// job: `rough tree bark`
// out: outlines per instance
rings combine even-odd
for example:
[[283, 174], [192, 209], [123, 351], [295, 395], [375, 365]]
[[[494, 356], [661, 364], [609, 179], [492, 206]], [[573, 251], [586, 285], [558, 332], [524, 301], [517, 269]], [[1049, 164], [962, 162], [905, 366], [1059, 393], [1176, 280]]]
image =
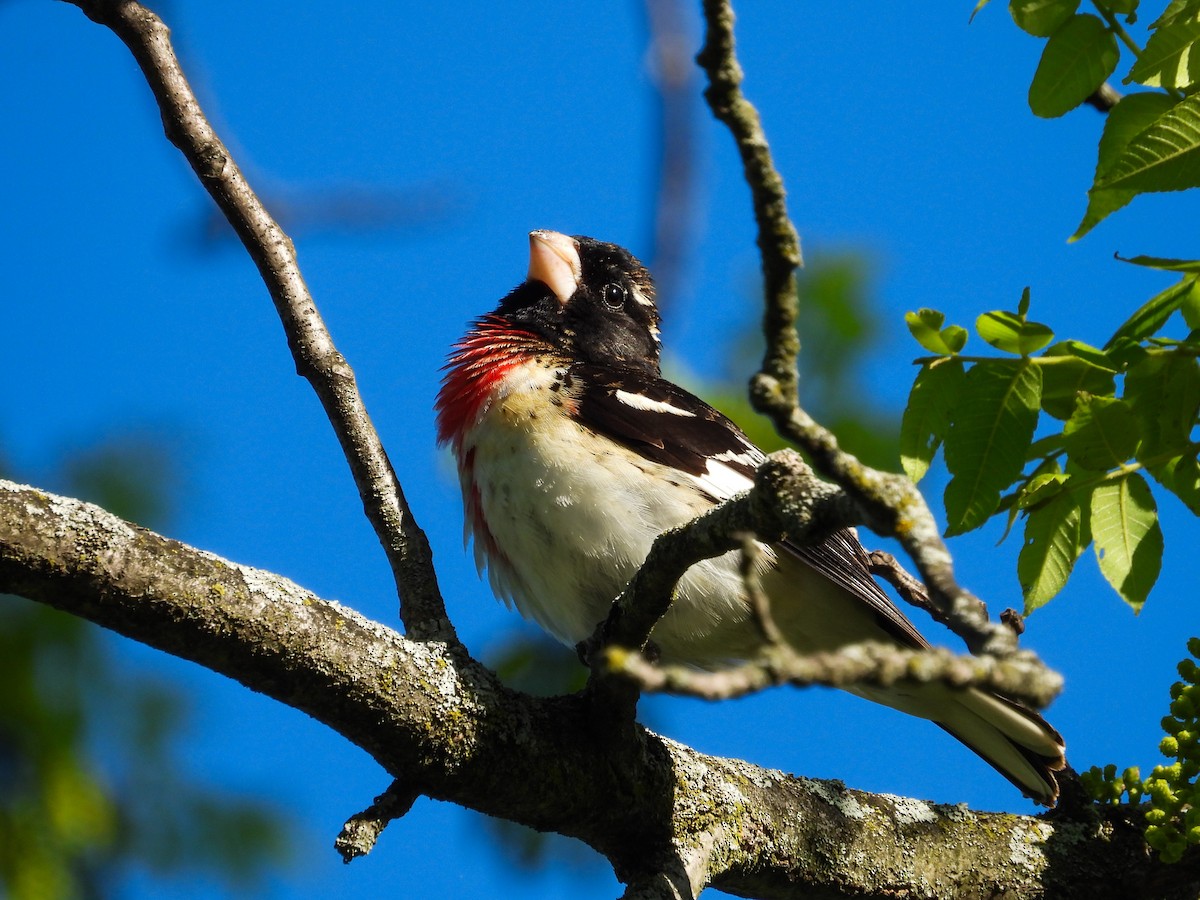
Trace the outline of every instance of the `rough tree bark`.
[[[121, 521], [95, 506], [0, 481], [0, 590], [46, 603], [222, 673], [320, 720], [371, 754], [396, 780], [368, 810], [348, 823], [341, 850], [347, 857], [366, 851], [386, 821], [402, 816], [419, 793], [583, 841], [608, 858], [632, 897], [693, 897], [708, 885], [753, 897], [1195, 897], [1200, 890], [1200, 853], [1168, 868], [1146, 850], [1134, 811], [1075, 807], [1052, 818], [993, 814], [862, 792], [698, 753], [638, 727], [625, 707], [607, 708], [603, 689], [546, 701], [508, 690], [461, 646], [445, 616], [426, 540], [415, 522], [357, 391], [352, 372], [330, 339], [300, 274], [291, 242], [266, 212], [199, 108], [171, 49], [167, 29], [155, 15], [131, 0], [75, 0], [89, 17], [111, 29], [131, 48], [159, 103], [167, 136], [184, 154], [255, 260], [283, 321], [300, 373], [311, 380], [344, 449], [361, 496], [395, 574], [406, 636], [305, 591], [279, 575], [241, 566]], [[890, 488], [830, 444], [794, 404], [795, 345], [779, 338], [759, 384], [781, 429], [809, 444], [819, 465], [846, 487], [824, 507], [854, 521], [897, 520], [900, 506], [924, 508], [910, 497], [880, 499]], [[973, 634], [973, 646], [994, 649], [1014, 668], [990, 665], [935, 675], [963, 682], [1012, 677], [1053, 694], [1035, 657], [1013, 654], [1014, 633], [980, 618], [973, 599], [955, 585], [945, 550], [938, 541], [917, 549], [918, 565], [949, 620]], [[712, 77], [714, 110], [727, 110], [754, 185], [776, 178], [752, 108], [740, 96], [728, 3], [705, 2], [710, 31], [703, 60]], [[768, 290], [785, 296], [800, 251], [792, 231], [791, 244], [760, 240], [769, 266]], [[755, 198], [763, 227], [786, 224], [781, 183]], [[619, 626], [640, 642], [655, 619], [639, 600]], [[768, 308], [768, 319], [785, 331], [793, 315], [782, 302]], [[709, 542], [737, 540], [727, 523]], [[819, 528], [821, 510], [809, 510], [808, 525]], [[877, 674], [895, 661], [866, 662]]]
[[587, 695], [541, 700], [506, 689], [486, 667], [446, 642], [411, 640], [336, 603], [318, 598], [279, 575], [241, 566], [121, 521], [95, 506], [0, 481], [0, 588], [57, 607], [209, 668], [311, 715], [366, 750], [409, 790], [534, 827], [577, 837], [607, 857], [635, 896], [694, 896], [705, 884], [748, 897], [1096, 898], [1195, 897], [1200, 887], [1200, 854], [1174, 866], [1159, 865], [1145, 847], [1137, 820], [1127, 810], [1109, 808], [1074, 819], [971, 812], [965, 808], [851, 790], [836, 782], [798, 778], [738, 761], [704, 755], [635, 726], [619, 732], [599, 726]]

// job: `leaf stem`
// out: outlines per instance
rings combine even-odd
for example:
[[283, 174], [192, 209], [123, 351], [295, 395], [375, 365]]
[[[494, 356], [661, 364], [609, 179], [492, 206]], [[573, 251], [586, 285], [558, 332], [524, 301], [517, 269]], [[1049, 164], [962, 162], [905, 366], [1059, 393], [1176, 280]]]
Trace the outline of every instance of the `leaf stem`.
[[1124, 43], [1135, 56], [1140, 58], [1143, 51], [1119, 22], [1116, 15], [1100, 0], [1093, 0], [1093, 4], [1108, 25], [1110, 30]]

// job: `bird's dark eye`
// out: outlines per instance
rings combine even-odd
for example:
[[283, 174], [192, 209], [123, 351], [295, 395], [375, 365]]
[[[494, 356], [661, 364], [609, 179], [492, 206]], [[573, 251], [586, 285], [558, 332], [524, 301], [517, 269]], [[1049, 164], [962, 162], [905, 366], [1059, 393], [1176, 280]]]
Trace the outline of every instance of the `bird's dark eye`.
[[624, 306], [627, 295], [627, 291], [622, 285], [615, 283], [610, 283], [604, 286], [603, 295], [603, 302], [609, 309], [616, 310], [620, 309]]

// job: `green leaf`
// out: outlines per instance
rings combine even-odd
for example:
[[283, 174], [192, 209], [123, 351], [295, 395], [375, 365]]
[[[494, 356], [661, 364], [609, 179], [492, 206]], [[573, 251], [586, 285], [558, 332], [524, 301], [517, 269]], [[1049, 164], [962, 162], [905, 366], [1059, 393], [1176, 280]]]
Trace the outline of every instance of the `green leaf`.
[[953, 325], [942, 328], [945, 318], [943, 313], [932, 309], [923, 308], [915, 312], [906, 312], [905, 321], [914, 338], [926, 349], [936, 354], [946, 356], [958, 353], [965, 344], [967, 336], [965, 329]]
[[915, 483], [920, 481], [927, 471], [949, 425], [949, 418], [963, 382], [963, 367], [960, 360], [951, 359], [940, 363], [924, 366], [916, 377], [901, 423], [900, 440], [901, 464], [908, 477]]
[[1194, 260], [1185, 260], [1141, 255], [1129, 258], [1122, 257], [1116, 253], [1115, 258], [1120, 261], [1131, 264], [1164, 271], [1171, 271], [1196, 274], [1200, 272], [1200, 261]]
[[1081, 0], [1010, 0], [1009, 9], [1015, 24], [1025, 32], [1038, 37], [1048, 37], [1075, 13]]
[[1098, 156], [1093, 186], [1089, 191], [1088, 207], [1081, 222], [1069, 240], [1075, 241], [1081, 238], [1107, 216], [1131, 201], [1138, 191], [1126, 189], [1100, 189], [1095, 186], [1110, 170], [1132, 140], [1175, 105], [1176, 100], [1165, 94], [1154, 92], [1127, 95], [1111, 109], [1107, 115], [1098, 147]]
[[1029, 512], [1025, 527], [1023, 544], [1018, 558], [1017, 571], [1025, 602], [1025, 613], [1029, 614], [1053, 598], [1067, 582], [1076, 561], [1085, 547], [1082, 525], [1083, 512], [1078, 501], [1070, 491], [1062, 491], [1048, 502]]
[[1137, 453], [1138, 459], [1149, 466], [1184, 452], [1190, 445], [1191, 434], [1200, 410], [1200, 368], [1195, 358], [1183, 353], [1155, 353], [1148, 356], [1129, 370], [1125, 376], [1124, 396], [1141, 425], [1142, 441]]
[[1187, 89], [1196, 82], [1198, 58], [1196, 44], [1200, 37], [1200, 20], [1192, 18], [1181, 18], [1162, 26], [1151, 35], [1142, 53], [1132, 67], [1124, 83], [1137, 82], [1147, 86], [1168, 89]]
[[1034, 475], [1019, 491], [1015, 504], [1017, 509], [1027, 509], [1042, 505], [1055, 496], [1059, 495], [1069, 476], [1061, 472], [1055, 460], [1050, 460], [1047, 465], [1048, 471], [1044, 471]]
[[[1183, 319], [1188, 328], [1193, 330], [1200, 329], [1200, 284], [1193, 281], [1179, 309]], [[1192, 342], [1192, 337], [1189, 335], [1188, 342]]]
[[944, 497], [948, 520], [947, 535], [957, 534], [981, 526], [997, 508], [1001, 492], [1020, 475], [1037, 420], [1041, 385], [1041, 371], [1027, 360], [996, 360], [976, 363], [966, 375], [953, 422], [944, 439], [945, 460], [953, 477], [946, 489]]
[[1117, 479], [1100, 484], [1093, 490], [1090, 505], [1090, 519], [1096, 554], [1102, 574], [1123, 599], [1137, 611], [1141, 609], [1160, 571], [1163, 546], [1163, 536], [1158, 522], [1156, 507], [1148, 485], [1138, 473], [1130, 473]]
[[977, 331], [988, 344], [1002, 351], [1026, 356], [1044, 347], [1054, 339], [1054, 332], [1047, 326], [1039, 323], [1026, 321], [1022, 316], [1003, 311], [992, 311], [979, 316], [976, 322]]
[[1065, 420], [1074, 414], [1078, 395], [1082, 392], [1102, 396], [1111, 396], [1115, 390], [1116, 365], [1099, 350], [1077, 341], [1065, 341], [1048, 348], [1042, 359], [1055, 360], [1042, 365], [1043, 385], [1041, 399], [1042, 409], [1052, 416]]
[[1164, 11], [1149, 27], [1153, 30], [1163, 28], [1183, 18], [1190, 18], [1200, 14], [1200, 0], [1171, 0]]
[[1126, 322], [1121, 325], [1105, 345], [1104, 349], [1108, 351], [1115, 348], [1121, 339], [1139, 341], [1156, 333], [1173, 313], [1187, 300], [1192, 289], [1194, 277], [1189, 276], [1156, 295], [1134, 312]]
[[1087, 99], [1113, 72], [1120, 57], [1115, 37], [1100, 19], [1090, 14], [1080, 14], [1067, 20], [1048, 39], [1029, 90], [1029, 105], [1035, 115], [1050, 118], [1063, 115]]
[[977, 1], [969, 17], [968, 24], [972, 22], [977, 14], [991, 1], [989, 0], [977, 0]]
[[1096, 181], [1095, 189], [1123, 189], [1145, 192], [1182, 190], [1200, 185], [1200, 95], [1191, 95], [1178, 103], [1132, 139], [1103, 178]]
[[1186, 454], [1173, 459], [1163, 466], [1158, 466], [1150, 470], [1152, 475], [1165, 487], [1170, 491], [1195, 515], [1200, 515], [1200, 466], [1194, 454]]
[[1066, 449], [1071, 460], [1080, 467], [1095, 472], [1104, 472], [1130, 459], [1136, 450], [1139, 438], [1137, 420], [1126, 402], [1114, 398], [1088, 397], [1078, 403], [1076, 411], [1066, 423], [1063, 430]]
[[1053, 432], [1032, 443], [1027, 450], [1026, 460], [1031, 461], [1056, 454], [1064, 447], [1063, 440], [1061, 432]]

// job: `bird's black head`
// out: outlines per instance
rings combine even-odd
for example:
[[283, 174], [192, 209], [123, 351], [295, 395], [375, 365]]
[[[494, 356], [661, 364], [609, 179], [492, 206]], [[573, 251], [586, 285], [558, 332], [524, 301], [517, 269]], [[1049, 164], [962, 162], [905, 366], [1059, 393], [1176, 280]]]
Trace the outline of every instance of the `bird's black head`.
[[656, 306], [654, 288], [649, 271], [631, 254], [620, 246], [581, 236], [571, 237], [552, 231], [535, 231], [530, 234], [530, 264], [527, 280], [504, 299], [497, 312], [521, 327], [531, 330], [574, 359], [598, 365], [634, 367], [658, 372], [660, 346], [658, 336], [659, 313]]

